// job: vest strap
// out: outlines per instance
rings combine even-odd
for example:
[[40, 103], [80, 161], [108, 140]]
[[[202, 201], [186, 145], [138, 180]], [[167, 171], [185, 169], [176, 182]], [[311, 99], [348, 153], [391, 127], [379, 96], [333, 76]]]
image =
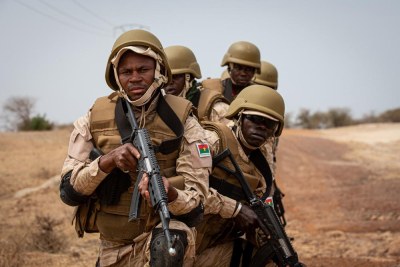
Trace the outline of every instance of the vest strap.
[[266, 182], [267, 186], [266, 190], [261, 199], [262, 199], [263, 202], [270, 194], [272, 187], [273, 180], [272, 177], [272, 173], [268, 163], [264, 156], [260, 150], [261, 149], [256, 149], [250, 153], [249, 158], [254, 164], [259, 171], [260, 171], [264, 178]]
[[230, 104], [233, 100], [233, 94], [232, 87], [232, 83], [231, 79], [224, 79], [226, 80], [222, 81], [223, 82], [223, 86], [225, 89], [223, 93], [224, 93], [224, 97], [229, 101]]
[[[160, 117], [166, 124], [175, 134], [177, 137], [172, 139], [163, 141], [159, 146], [153, 146], [156, 153], [159, 152], [163, 154], [168, 154], [173, 152], [179, 148], [183, 135], [184, 130], [183, 126], [181, 122], [173, 110], [168, 104], [164, 98], [160, 96], [159, 102], [157, 106], [157, 112]], [[124, 143], [130, 139], [132, 132], [132, 128], [126, 116], [127, 109], [124, 105], [129, 104], [122, 98], [118, 98], [115, 109], [115, 117], [116, 123], [122, 139], [122, 143]]]
[[242, 188], [236, 186], [226, 181], [227, 180], [220, 179], [216, 177], [211, 174], [209, 177], [209, 186], [215, 189], [221, 194], [225, 196], [227, 196], [237, 201], [241, 201], [246, 200], [245, 196], [243, 192]]
[[184, 129], [183, 125], [179, 118], [164, 98], [162, 95], [159, 99], [159, 103], [157, 107], [157, 112], [162, 120], [163, 120], [170, 129], [174, 132], [177, 137], [173, 139], [163, 141], [157, 150], [163, 154], [167, 154], [171, 153], [179, 148], [183, 137]]

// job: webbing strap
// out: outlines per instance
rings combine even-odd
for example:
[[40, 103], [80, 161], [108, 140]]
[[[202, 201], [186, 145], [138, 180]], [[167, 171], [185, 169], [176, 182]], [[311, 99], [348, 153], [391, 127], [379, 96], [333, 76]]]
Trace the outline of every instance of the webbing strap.
[[250, 153], [249, 158], [254, 164], [259, 171], [260, 171], [264, 178], [266, 182], [267, 186], [266, 190], [261, 199], [262, 199], [263, 202], [269, 195], [271, 191], [273, 179], [272, 178], [272, 173], [268, 163], [264, 156], [260, 150], [261, 149], [256, 149]]
[[[159, 101], [157, 108], [157, 112], [160, 117], [166, 124], [175, 134], [178, 137], [171, 139], [163, 141], [159, 146], [152, 145], [156, 153], [159, 152], [163, 154], [167, 154], [171, 153], [179, 148], [182, 140], [184, 130], [183, 126], [181, 122], [175, 113], [162, 96], [160, 96]], [[127, 110], [123, 103], [128, 104], [123, 98], [119, 98], [116, 105], [115, 110], [115, 118], [118, 129], [122, 139], [122, 143], [126, 142], [130, 137], [132, 132], [132, 128], [125, 114], [126, 114]]]
[[163, 154], [167, 154], [171, 153], [179, 148], [183, 137], [184, 128], [182, 123], [176, 114], [166, 101], [161, 95], [159, 101], [157, 108], [157, 112], [162, 120], [163, 120], [170, 129], [174, 132], [177, 137], [172, 139], [166, 140], [161, 143], [157, 150]]

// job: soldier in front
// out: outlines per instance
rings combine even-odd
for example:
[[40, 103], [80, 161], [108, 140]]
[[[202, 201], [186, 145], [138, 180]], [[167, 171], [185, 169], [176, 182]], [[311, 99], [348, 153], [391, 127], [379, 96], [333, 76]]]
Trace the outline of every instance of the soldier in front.
[[[193, 266], [195, 254], [195, 231], [193, 227], [203, 214], [203, 203], [208, 193], [208, 178], [212, 164], [210, 154], [205, 152], [209, 146], [203, 138], [203, 130], [192, 113], [192, 104], [185, 99], [169, 95], [162, 95], [160, 91], [171, 78], [171, 72], [162, 45], [156, 36], [145, 30], [132, 30], [122, 34], [115, 42], [107, 62], [105, 78], [108, 85], [113, 91], [110, 95], [98, 98], [87, 114], [74, 122], [74, 129], [70, 138], [68, 153], [62, 169], [60, 189], [61, 199], [67, 204], [73, 206], [83, 206], [89, 199], [96, 198], [96, 213], [94, 225], [100, 234], [100, 246], [97, 266]], [[142, 199], [140, 217], [136, 220], [129, 223], [128, 218], [133, 192], [138, 175], [137, 165], [141, 155], [137, 148], [131, 143], [126, 141], [131, 132], [124, 110], [124, 105], [130, 105], [140, 128], [147, 128], [163, 178], [162, 183], [167, 191], [168, 207], [172, 219], [169, 225], [171, 234], [175, 237], [175, 255], [168, 254], [164, 233], [161, 227], [160, 218], [149, 202], [148, 175], [144, 174], [138, 186]], [[93, 150], [102, 151], [93, 158]]]

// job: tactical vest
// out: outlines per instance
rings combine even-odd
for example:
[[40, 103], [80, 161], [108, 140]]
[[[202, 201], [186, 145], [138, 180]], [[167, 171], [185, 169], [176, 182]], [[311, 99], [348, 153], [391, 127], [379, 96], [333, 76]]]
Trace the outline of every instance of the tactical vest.
[[221, 94], [223, 94], [224, 90], [221, 79], [215, 78], [211, 79], [206, 79], [201, 82], [203, 88], [210, 89], [220, 93]]
[[227, 103], [231, 103], [235, 97], [234, 95], [233, 97], [233, 89], [232, 80], [228, 78], [223, 80], [219, 79], [207, 79], [203, 81], [202, 80], [202, 84], [203, 88], [205, 88], [213, 90], [218, 92], [223, 95], [223, 97], [229, 102]]
[[[224, 219], [218, 215], [210, 214], [205, 216], [203, 221], [197, 228], [198, 236], [196, 246], [196, 253], [200, 253], [207, 248], [222, 242], [237, 238], [233, 219]], [[220, 142], [219, 153], [229, 148], [240, 168], [252, 191], [259, 187], [260, 181], [263, 177], [257, 170], [252, 162], [245, 162], [239, 154], [238, 146], [240, 145], [234, 135], [231, 129], [222, 123], [210, 122], [202, 122], [202, 125], [205, 129], [215, 131], [220, 138]], [[210, 176], [210, 187], [214, 188], [221, 194], [237, 200], [243, 202], [245, 199], [241, 189], [240, 182], [233, 175], [229, 175], [223, 170], [219, 168], [214, 168]], [[223, 159], [222, 164], [232, 170], [234, 170], [233, 165], [229, 159]]]
[[[133, 187], [130, 187], [127, 191], [123, 192], [118, 203], [114, 205], [101, 204], [96, 220], [97, 226], [102, 237], [106, 240], [129, 243], [137, 236], [146, 231], [148, 231], [160, 221], [158, 217], [154, 212], [143, 200], [140, 208], [140, 218], [136, 221], [132, 222], [128, 222], [128, 216], [131, 203]], [[107, 97], [102, 97], [97, 99], [91, 110], [91, 116], [90, 129], [94, 142], [95, 146], [105, 153], [109, 152], [113, 149], [121, 145], [121, 137], [115, 121], [115, 109], [118, 98], [117, 94], [113, 93]], [[146, 126], [152, 141], [153, 145], [158, 146], [164, 141], [176, 137], [174, 133], [156, 113], [154, 120], [150, 122], [146, 121]], [[156, 157], [162, 174], [166, 178], [176, 176], [176, 160], [179, 155], [179, 146], [177, 149], [171, 153], [165, 155], [161, 153], [156, 153]], [[166, 95], [165, 100], [177, 115], [182, 124], [184, 124], [191, 110], [192, 106], [189, 101], [182, 98], [171, 95]], [[132, 185], [135, 184], [137, 173], [130, 173]]]
[[202, 121], [209, 121], [213, 105], [217, 102], [223, 102], [229, 104], [228, 100], [225, 99], [222, 95], [222, 94], [214, 90], [204, 88], [199, 92], [201, 92], [198, 105], [197, 106], [197, 115], [199, 120]]

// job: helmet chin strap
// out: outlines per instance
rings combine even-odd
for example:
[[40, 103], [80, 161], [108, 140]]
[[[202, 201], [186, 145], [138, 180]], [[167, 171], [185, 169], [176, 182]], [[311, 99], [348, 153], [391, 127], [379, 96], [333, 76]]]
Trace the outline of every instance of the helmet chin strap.
[[[190, 74], [186, 73], [185, 74], [185, 84], [183, 89], [178, 96], [185, 98], [186, 98], [186, 94], [189, 90], [191, 88], [192, 84], [190, 81]], [[194, 80], [193, 81], [194, 83]]]
[[[168, 78], [161, 73], [160, 68], [161, 70], [162, 59], [160, 56], [149, 48], [144, 47], [140, 46], [129, 46], [121, 49], [117, 54], [112, 60], [113, 67], [115, 79], [118, 86], [120, 95], [126, 99], [130, 103], [134, 106], [140, 107], [146, 105], [150, 100], [155, 91], [164, 84], [168, 84]], [[129, 50], [135, 52], [135, 53], [151, 57], [151, 58], [155, 59], [156, 65], [154, 76], [154, 80], [153, 82], [146, 91], [139, 99], [135, 100], [131, 100], [123, 88], [119, 80], [118, 76], [118, 72], [117, 70], [120, 59], [124, 53]]]
[[244, 136], [243, 137], [242, 128], [242, 114], [243, 110], [241, 111], [240, 111], [238, 115], [239, 115], [238, 119], [236, 124], [237, 124], [236, 130], [235, 133], [236, 137], [240, 140], [241, 144], [243, 144], [246, 148], [251, 150], [255, 150], [263, 146], [265, 142], [259, 146], [258, 147], [250, 145], [246, 140]]

